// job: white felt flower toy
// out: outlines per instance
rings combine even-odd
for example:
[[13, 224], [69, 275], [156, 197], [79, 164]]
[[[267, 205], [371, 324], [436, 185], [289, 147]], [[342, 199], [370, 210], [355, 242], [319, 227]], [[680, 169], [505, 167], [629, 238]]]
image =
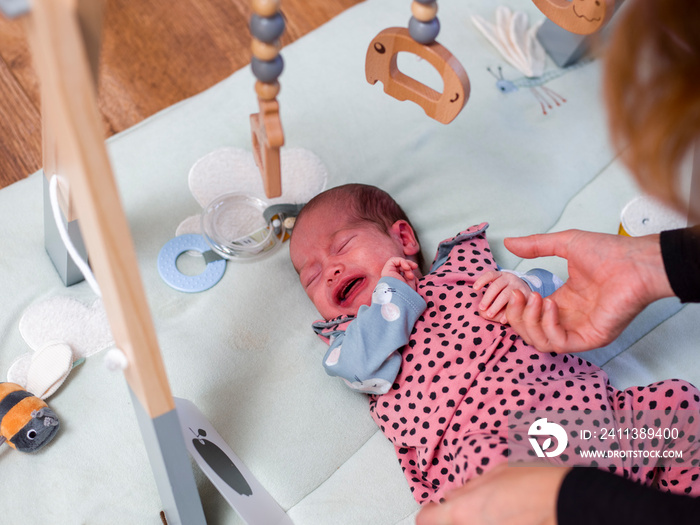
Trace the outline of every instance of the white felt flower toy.
[[45, 399], [54, 393], [66, 379], [74, 365], [83, 359], [114, 345], [113, 339], [101, 299], [95, 299], [88, 305], [74, 298], [63, 296], [55, 296], [30, 305], [24, 313], [19, 323], [19, 332], [32, 351], [19, 356], [11, 365], [7, 374], [7, 381], [18, 384], [41, 399]]
[[[298, 148], [282, 148], [280, 153], [282, 196], [267, 200], [264, 192], [262, 180], [259, 170], [255, 163], [252, 152], [238, 148], [223, 148], [214, 151], [197, 161], [190, 170], [188, 181], [189, 187], [197, 202], [204, 208], [221, 196], [232, 193], [244, 193], [263, 200], [269, 205], [280, 204], [301, 204], [306, 202], [325, 188], [327, 181], [327, 170], [320, 158], [310, 151]], [[176, 235], [191, 234], [201, 234], [201, 215], [187, 217], [177, 228]], [[241, 221], [245, 223], [246, 217], [240, 217]]]

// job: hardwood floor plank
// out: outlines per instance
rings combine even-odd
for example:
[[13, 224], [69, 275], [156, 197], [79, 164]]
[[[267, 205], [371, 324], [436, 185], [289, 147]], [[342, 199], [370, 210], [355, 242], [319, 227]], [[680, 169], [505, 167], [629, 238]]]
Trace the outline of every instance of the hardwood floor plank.
[[[250, 62], [250, 36], [248, 25], [252, 10], [250, 0], [151, 0], [144, 2], [133, 0], [106, 0], [98, 81], [98, 103], [103, 116], [106, 137], [130, 127], [168, 106], [201, 92], [227, 77]], [[7, 20], [0, 17], [0, 104], [0, 188], [26, 176], [41, 165], [39, 120], [40, 111], [38, 79], [32, 63], [22, 20]], [[286, 20], [286, 30], [282, 40], [283, 46], [301, 37], [362, 0], [282, 0], [282, 11]]]
[[41, 167], [41, 119], [37, 109], [16, 80], [5, 61], [0, 59], [0, 98], [3, 102], [0, 106], [0, 165], [0, 179], [3, 187], [22, 179], [27, 175], [36, 171]]
[[[218, 16], [214, 10], [219, 2], [180, 2], [189, 6], [186, 18], [181, 10], [174, 10], [172, 1], [165, 0], [151, 0], [148, 11], [130, 0], [111, 0], [108, 4], [105, 22], [100, 80], [100, 107], [116, 132], [129, 127], [160, 110], [201, 91], [221, 80], [249, 62], [248, 41], [242, 35], [247, 34], [247, 24], [240, 14], [229, 8]], [[130, 31], [121, 31], [122, 27], [128, 27]]]
[[9, 20], [0, 15], [0, 58], [5, 61], [6, 65], [20, 86], [34, 106], [39, 110], [40, 104], [40, 97], [38, 77], [34, 68], [25, 29], [25, 23], [23, 19], [17, 19]]

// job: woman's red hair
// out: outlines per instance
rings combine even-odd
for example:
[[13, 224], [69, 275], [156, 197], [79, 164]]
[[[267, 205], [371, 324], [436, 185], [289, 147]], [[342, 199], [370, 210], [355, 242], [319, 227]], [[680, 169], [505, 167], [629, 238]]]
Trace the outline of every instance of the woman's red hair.
[[[682, 195], [678, 185], [681, 164], [694, 149], [700, 136], [700, 6], [686, 0], [628, 0], [612, 22], [615, 26], [606, 52], [604, 75], [604, 91], [612, 140], [615, 147], [623, 153], [623, 159], [642, 187], [649, 193], [678, 208], [684, 209], [687, 205], [687, 196]], [[697, 212], [699, 203], [694, 203]]]

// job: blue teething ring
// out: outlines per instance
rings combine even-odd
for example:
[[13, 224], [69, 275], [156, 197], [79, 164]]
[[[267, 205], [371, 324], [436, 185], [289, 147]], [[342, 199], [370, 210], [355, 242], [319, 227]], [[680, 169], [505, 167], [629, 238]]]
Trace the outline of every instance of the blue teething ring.
[[160, 251], [158, 256], [157, 265], [160, 276], [168, 285], [179, 291], [191, 293], [204, 291], [212, 287], [220, 281], [224, 274], [227, 260], [221, 259], [208, 263], [205, 270], [201, 274], [192, 276], [183, 274], [177, 267], [176, 261], [181, 254], [189, 250], [193, 250], [204, 253], [212, 249], [203, 236], [196, 234], [186, 234], [174, 238], [167, 242]]

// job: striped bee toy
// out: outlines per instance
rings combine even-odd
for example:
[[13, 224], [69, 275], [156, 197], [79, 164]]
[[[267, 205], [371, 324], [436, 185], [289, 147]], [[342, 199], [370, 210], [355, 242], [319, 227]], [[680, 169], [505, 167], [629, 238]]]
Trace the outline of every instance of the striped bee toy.
[[59, 421], [56, 415], [43, 400], [35, 396], [15, 383], [0, 382], [0, 444], [7, 442], [11, 447], [24, 452], [33, 452], [39, 449], [50, 441], [59, 429]]

